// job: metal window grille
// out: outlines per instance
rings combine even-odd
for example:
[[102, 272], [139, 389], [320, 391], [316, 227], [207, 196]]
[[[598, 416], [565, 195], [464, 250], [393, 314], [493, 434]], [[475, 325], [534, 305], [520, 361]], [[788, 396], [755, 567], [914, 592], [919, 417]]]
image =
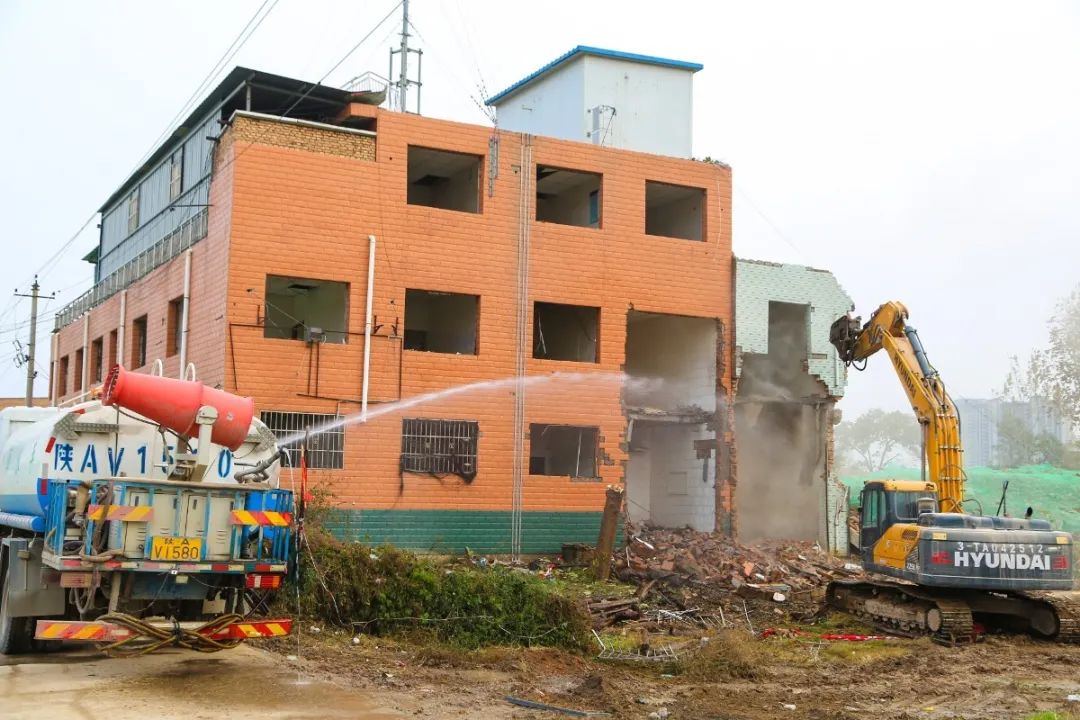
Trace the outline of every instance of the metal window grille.
[[[344, 452], [344, 426], [339, 426], [324, 430], [319, 430], [339, 419], [337, 415], [325, 414], [273, 411], [261, 412], [261, 420], [280, 440], [293, 436], [303, 434], [306, 429], [312, 431], [308, 438], [308, 467], [315, 469], [342, 469]], [[288, 466], [299, 467], [301, 447], [303, 438], [280, 445], [288, 457]]]
[[475, 478], [477, 467], [478, 422], [457, 420], [403, 419], [402, 430], [401, 469], [406, 472], [437, 474], [455, 474], [470, 482]]

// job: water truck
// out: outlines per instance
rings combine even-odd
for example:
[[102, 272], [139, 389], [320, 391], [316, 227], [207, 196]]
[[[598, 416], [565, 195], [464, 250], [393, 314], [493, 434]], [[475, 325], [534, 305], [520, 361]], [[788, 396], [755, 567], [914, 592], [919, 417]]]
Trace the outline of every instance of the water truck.
[[51, 648], [63, 641], [93, 642], [110, 655], [143, 653], [167, 646], [209, 651], [231, 648], [248, 638], [289, 635], [293, 622], [288, 619], [255, 619], [265, 609], [268, 593], [280, 586], [288, 568], [293, 539], [293, 493], [279, 488], [281, 451], [272, 432], [254, 416], [253, 401], [193, 382], [129, 372], [116, 365], [109, 373], [97, 399], [66, 407], [12, 407], [0, 413], [0, 653], [10, 654]]

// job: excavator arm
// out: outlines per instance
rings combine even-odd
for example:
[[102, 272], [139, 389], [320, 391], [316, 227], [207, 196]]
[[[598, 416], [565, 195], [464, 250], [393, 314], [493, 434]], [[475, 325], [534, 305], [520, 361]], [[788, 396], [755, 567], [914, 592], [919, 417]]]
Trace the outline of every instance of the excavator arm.
[[930, 364], [915, 329], [907, 325], [908, 311], [903, 304], [893, 301], [880, 306], [863, 326], [860, 318], [842, 317], [833, 324], [830, 333], [830, 340], [845, 363], [856, 367], [881, 349], [888, 354], [920, 424], [923, 435], [924, 459], [929, 471], [929, 479], [936, 484], [942, 512], [961, 512], [964, 495], [964, 479], [959, 415], [937, 371]]

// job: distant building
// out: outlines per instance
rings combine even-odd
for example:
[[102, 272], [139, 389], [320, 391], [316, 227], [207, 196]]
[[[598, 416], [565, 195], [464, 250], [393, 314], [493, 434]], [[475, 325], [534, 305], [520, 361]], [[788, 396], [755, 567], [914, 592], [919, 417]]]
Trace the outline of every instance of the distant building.
[[1064, 444], [1071, 440], [1071, 425], [1051, 404], [1036, 400], [1025, 402], [1007, 401], [999, 398], [983, 399], [960, 398], [955, 401], [961, 420], [961, 437], [964, 447], [964, 462], [968, 467], [995, 466], [1003, 462], [1000, 451], [999, 424], [1004, 417], [1011, 416], [1019, 419], [1030, 432], [1037, 436], [1048, 435], [1057, 439]]

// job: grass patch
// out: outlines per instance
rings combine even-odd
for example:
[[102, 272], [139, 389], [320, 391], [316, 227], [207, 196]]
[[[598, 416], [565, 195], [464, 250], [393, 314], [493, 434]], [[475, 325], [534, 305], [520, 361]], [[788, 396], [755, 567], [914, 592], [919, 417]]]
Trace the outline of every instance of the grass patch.
[[735, 679], [754, 680], [763, 677], [771, 659], [766, 648], [752, 636], [742, 631], [724, 630], [702, 645], [700, 649], [687, 658], [677, 661], [672, 669], [681, 676], [689, 680], [704, 682], [714, 682], [719, 679]]
[[[552, 646], [577, 649], [587, 646], [589, 620], [578, 602], [555, 585], [528, 574], [501, 567], [483, 569], [419, 556], [391, 547], [372, 547], [356, 543], [343, 543], [328, 536], [310, 535], [311, 556], [305, 552], [301, 559], [300, 592], [300, 616], [374, 635], [420, 633], [457, 648], [473, 649], [489, 645]], [[295, 603], [295, 587], [277, 595], [282, 603]]]

